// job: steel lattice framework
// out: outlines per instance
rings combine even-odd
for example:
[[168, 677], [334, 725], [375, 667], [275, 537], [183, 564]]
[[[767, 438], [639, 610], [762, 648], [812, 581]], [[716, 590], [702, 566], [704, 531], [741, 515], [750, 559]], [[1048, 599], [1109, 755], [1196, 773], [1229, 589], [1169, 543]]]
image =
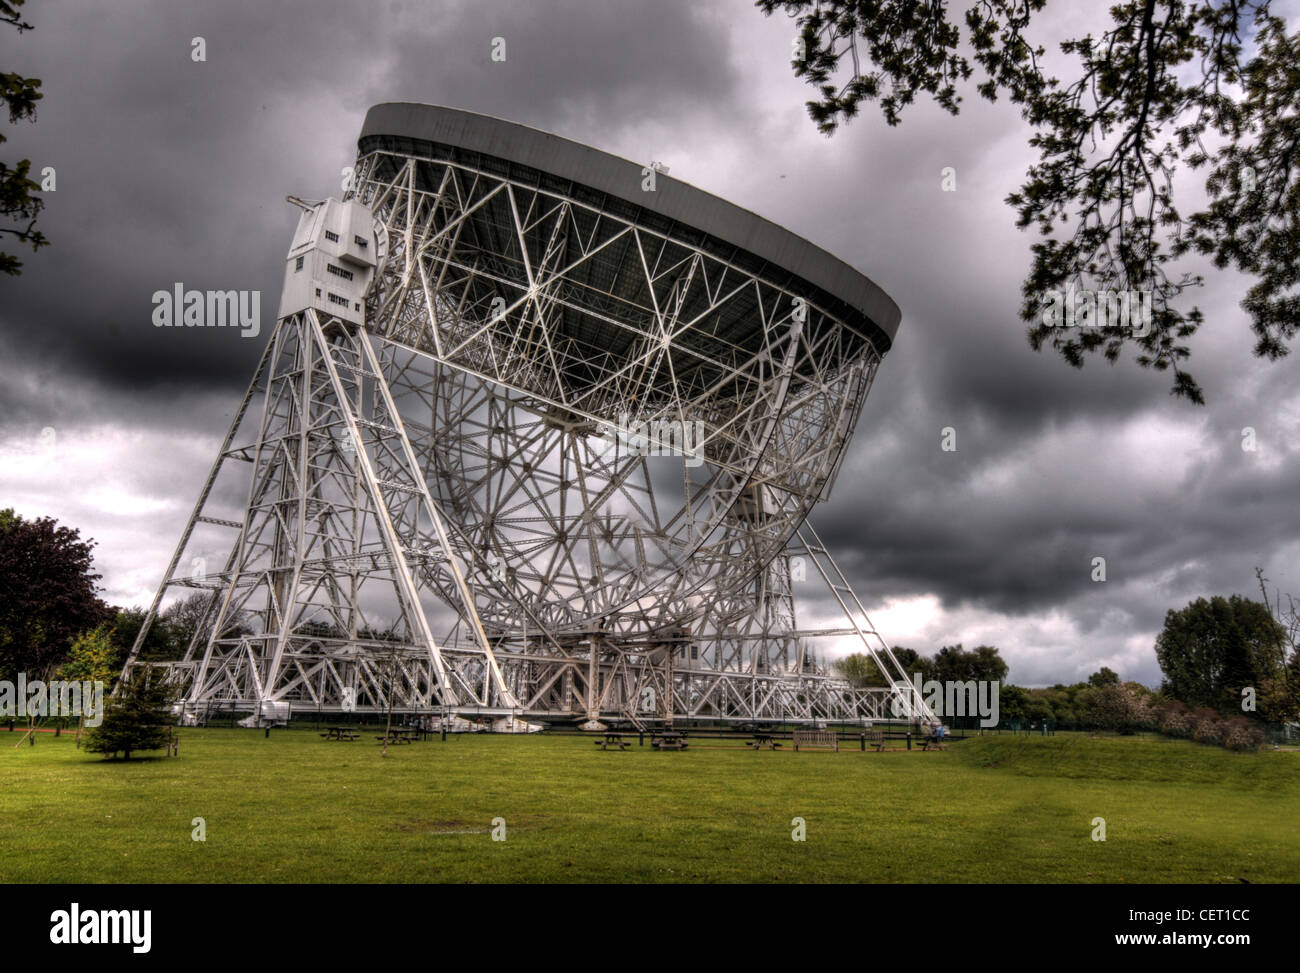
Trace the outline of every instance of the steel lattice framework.
[[[844, 279], [864, 282], [878, 306], [894, 307], [871, 283], [793, 235], [653, 171], [519, 126], [448, 109], [385, 105], [370, 111], [347, 198], [373, 223], [354, 242], [374, 259], [362, 301], [283, 309], [190, 518], [126, 667], [144, 664], [141, 648], [168, 592], [188, 588], [206, 592], [205, 613], [183, 655], [166, 663], [192, 705], [284, 703], [315, 710], [394, 708], [546, 719], [861, 721], [886, 717], [933, 720], [806, 517], [827, 496], [893, 329], [863, 311]], [[898, 685], [892, 690], [856, 691], [817, 664], [810, 642], [852, 635]], [[825, 582], [846, 621], [836, 629], [802, 630], [796, 622], [792, 578]], [[303, 227], [334, 210], [307, 204]]]

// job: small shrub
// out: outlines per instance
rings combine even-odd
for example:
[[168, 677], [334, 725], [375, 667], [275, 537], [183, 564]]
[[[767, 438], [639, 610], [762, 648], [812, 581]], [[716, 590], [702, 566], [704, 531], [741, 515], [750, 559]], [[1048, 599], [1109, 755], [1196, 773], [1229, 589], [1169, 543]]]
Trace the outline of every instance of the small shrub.
[[1235, 751], [1252, 751], [1261, 749], [1265, 742], [1265, 736], [1259, 727], [1244, 717], [1235, 717], [1225, 724], [1223, 736], [1223, 744], [1228, 748]]
[[89, 730], [85, 744], [87, 751], [101, 753], [110, 758], [120, 752], [129, 761], [133, 752], [165, 749], [168, 744], [172, 719], [171, 710], [174, 694], [161, 678], [150, 678], [149, 673], [139, 673], [134, 678], [119, 685], [118, 695], [108, 701], [101, 726]]
[[1223, 727], [1218, 712], [1208, 708], [1203, 708], [1194, 712], [1191, 716], [1192, 738], [1197, 742], [1217, 745], [1223, 743]]

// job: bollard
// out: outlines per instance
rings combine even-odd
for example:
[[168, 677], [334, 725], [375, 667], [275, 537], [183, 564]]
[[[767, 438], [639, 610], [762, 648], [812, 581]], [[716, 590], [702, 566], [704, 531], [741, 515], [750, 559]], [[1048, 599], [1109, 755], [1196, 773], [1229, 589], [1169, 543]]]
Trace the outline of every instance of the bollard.
[[644, 746], [644, 729], [640, 730], [639, 731], [638, 735], [639, 739], [639, 746]]
[[269, 739], [269, 734], [270, 728], [268, 725], [265, 729], [265, 738]]
[[909, 752], [912, 748], [912, 734], [909, 729], [906, 734], [906, 748]]
[[865, 733], [860, 733], [860, 750], [865, 753], [866, 739]]

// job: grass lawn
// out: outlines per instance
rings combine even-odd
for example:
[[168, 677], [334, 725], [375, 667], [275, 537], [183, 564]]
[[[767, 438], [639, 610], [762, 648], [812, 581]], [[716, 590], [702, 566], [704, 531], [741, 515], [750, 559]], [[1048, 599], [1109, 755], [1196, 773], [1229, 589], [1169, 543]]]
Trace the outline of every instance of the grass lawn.
[[[13, 748], [9, 733], [0, 734], [0, 882], [277, 882], [724, 881], [1017, 882], [1288, 882], [1300, 879], [1300, 753], [1236, 754], [1183, 741], [1125, 739], [986, 737], [951, 744], [947, 752], [758, 752], [703, 739], [684, 752], [603, 752], [587, 738], [475, 735], [390, 749], [384, 760], [371, 732], [355, 742], [326, 742], [309, 729], [271, 731], [192, 729], [182, 731], [181, 757], [112, 763], [76, 750], [71, 735]], [[791, 840], [794, 817], [805, 818], [807, 841]], [[504, 817], [507, 841], [492, 841], [492, 820]], [[206, 819], [206, 842], [190, 838], [196, 816]], [[1095, 817], [1105, 818], [1106, 841], [1091, 840]]]

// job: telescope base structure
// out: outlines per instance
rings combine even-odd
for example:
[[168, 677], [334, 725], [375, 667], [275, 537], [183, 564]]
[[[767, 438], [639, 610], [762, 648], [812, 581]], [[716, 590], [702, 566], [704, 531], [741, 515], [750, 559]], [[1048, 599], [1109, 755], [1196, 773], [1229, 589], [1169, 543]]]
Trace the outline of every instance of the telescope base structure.
[[[549, 724], [575, 724], [590, 719], [648, 727], [697, 722], [731, 725], [769, 723], [812, 725], [923, 721], [899, 716], [894, 693], [887, 689], [854, 689], [843, 680], [823, 674], [753, 674], [703, 669], [673, 669], [674, 698], [680, 703], [673, 713], [613, 707], [592, 712], [586, 706], [587, 694], [606, 695], [612, 700], [626, 692], [629, 702], [646, 700], [646, 689], [665, 685], [663, 675], [638, 670], [636, 661], [602, 662], [597, 668], [597, 681], [590, 684], [590, 662], [580, 658], [543, 666], [552, 671], [563, 692], [573, 692], [575, 705], [543, 704], [516, 709], [470, 705], [444, 707], [422, 703], [410, 693], [394, 694], [391, 711], [382, 690], [361, 702], [345, 701], [339, 687], [354, 675], [358, 683], [386, 686], [383, 668], [365, 659], [327, 665], [325, 656], [301, 659], [307, 672], [316, 676], [315, 690], [319, 703], [307, 698], [288, 703], [290, 713], [329, 715], [354, 714], [382, 717], [386, 714], [456, 716], [468, 719], [510, 717]], [[257, 713], [274, 700], [258, 699], [247, 668], [233, 659], [228, 683], [249, 682], [247, 696], [232, 691], [195, 698], [184, 694], [184, 713], [203, 722], [215, 712]], [[155, 665], [183, 692], [193, 684], [194, 663], [163, 663]], [[402, 683], [424, 683], [430, 675], [417, 650], [410, 650]], [[539, 667], [536, 659], [516, 665], [509, 658], [501, 660], [507, 677], [527, 674]]]
[[[565, 721], [610, 719], [646, 725], [698, 720], [726, 722], [853, 723], [899, 718], [918, 723], [934, 720], [807, 521], [762, 575], [713, 596], [733, 603], [729, 611], [699, 609], [700, 634], [683, 627], [637, 632], [550, 630], [525, 603], [517, 607], [529, 623], [515, 633], [486, 628], [478, 612], [486, 597], [501, 597], [486, 581], [495, 568], [444, 513], [428, 484], [422, 461], [433, 431], [414, 428], [396, 406], [393, 357], [384, 338], [309, 309], [280, 321], [197, 502], [147, 620], [153, 624], [165, 589], [177, 587], [207, 592], [206, 607], [184, 659], [159, 663], [139, 657], [143, 633], [126, 671], [145, 666], [161, 671], [177, 688], [188, 714], [227, 710], [332, 713], [427, 713]], [[829, 637], [852, 638], [896, 684], [896, 689], [856, 689], [819, 666], [808, 643]], [[850, 625], [841, 629], [800, 631], [794, 626], [791, 568], [804, 581], [811, 566], [838, 603]], [[244, 519], [227, 519], [208, 511], [215, 485], [232, 468], [247, 465]], [[205, 558], [195, 558], [190, 576], [178, 569], [198, 529], [226, 533], [230, 552], [221, 570], [208, 572]], [[382, 627], [368, 619], [364, 604], [387, 598]], [[454, 622], [446, 639], [433, 634], [439, 617]], [[740, 630], [708, 629], [710, 620], [725, 617]], [[749, 609], [738, 625], [734, 602]]]
[[[295, 655], [288, 661], [299, 675], [294, 700], [258, 696], [254, 646], [244, 642], [208, 666], [207, 677], [225, 689], [193, 694], [199, 663], [179, 662], [153, 664], [180, 690], [187, 713], [200, 715], [214, 711], [258, 712], [263, 703], [288, 703], [290, 712], [326, 714], [442, 714], [469, 718], [509, 716], [552, 723], [569, 723], [590, 719], [629, 722], [642, 726], [701, 721], [729, 724], [768, 722], [803, 724], [921, 721], [922, 717], [906, 718], [894, 692], [886, 688], [855, 689], [842, 679], [811, 669], [804, 673], [737, 672], [658, 663], [641, 650], [621, 650], [605, 645], [592, 657], [577, 653], [565, 659], [497, 651], [497, 659], [508, 684], [537, 691], [515, 708], [474, 704], [443, 706], [420, 690], [432, 684], [434, 676], [423, 651], [406, 645], [394, 654], [359, 655], [348, 646], [320, 646]], [[475, 659], [474, 649], [444, 649], [444, 654]], [[395, 656], [397, 677], [391, 679], [385, 663]], [[671, 713], [663, 706], [671, 682]], [[365, 691], [355, 696], [349, 688], [361, 686]]]

